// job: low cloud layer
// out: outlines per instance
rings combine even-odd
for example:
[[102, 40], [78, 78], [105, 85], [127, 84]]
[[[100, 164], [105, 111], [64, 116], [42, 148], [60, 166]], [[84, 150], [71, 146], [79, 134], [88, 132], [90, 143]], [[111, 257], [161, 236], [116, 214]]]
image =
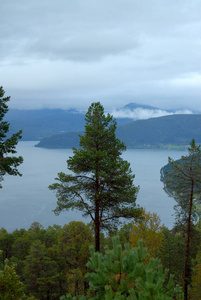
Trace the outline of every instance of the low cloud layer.
[[116, 118], [130, 118], [134, 120], [138, 120], [154, 118], [170, 115], [181, 114], [192, 114], [193, 112], [189, 110], [180, 110], [173, 112], [169, 112], [164, 110], [156, 109], [150, 109], [136, 108], [138, 109], [131, 110], [129, 109], [113, 110], [111, 114]]
[[73, 106], [87, 108], [92, 101], [102, 101], [105, 106], [116, 107], [123, 106], [127, 103], [136, 99], [142, 103], [147, 104], [165, 109], [182, 107], [201, 110], [201, 45], [200, 41], [201, 23], [200, 18], [201, 2], [196, 0], [152, 0], [100, 0], [72, 0], [10, 0], [1, 2], [0, 49], [0, 84], [12, 98], [11, 106], [15, 107], [34, 108], [50, 107], [69, 108]]

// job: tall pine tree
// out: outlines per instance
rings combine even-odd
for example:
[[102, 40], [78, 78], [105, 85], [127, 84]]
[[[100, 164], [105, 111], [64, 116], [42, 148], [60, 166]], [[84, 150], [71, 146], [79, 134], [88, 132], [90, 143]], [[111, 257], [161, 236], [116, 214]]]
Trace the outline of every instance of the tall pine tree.
[[100, 251], [100, 228], [107, 228], [117, 225], [121, 218], [137, 218], [141, 213], [141, 209], [136, 206], [136, 196], [139, 189], [133, 185], [134, 176], [131, 171], [130, 164], [121, 157], [122, 152], [126, 149], [124, 143], [117, 139], [115, 133], [117, 125], [115, 120], [109, 114], [105, 115], [103, 106], [98, 102], [91, 104], [85, 118], [86, 122], [84, 135], [80, 137], [80, 149], [73, 148], [74, 155], [67, 160], [67, 167], [74, 174], [69, 174], [59, 173], [56, 179], [60, 183], [55, 183], [48, 187], [52, 190], [56, 190], [56, 194], [58, 199], [56, 208], [54, 211], [57, 215], [63, 210], [76, 209], [83, 212], [83, 216], [90, 216], [95, 228], [95, 250]]
[[[14, 134], [10, 137], [6, 139], [9, 129], [9, 123], [5, 121], [3, 121], [5, 115], [8, 111], [8, 108], [7, 103], [10, 99], [10, 97], [4, 97], [5, 92], [4, 91], [2, 85], [0, 88], [0, 181], [4, 180], [3, 179], [3, 176], [7, 174], [12, 175], [21, 175], [17, 168], [23, 161], [23, 159], [21, 156], [17, 157], [12, 155], [16, 153], [16, 146], [18, 142], [18, 139], [21, 139], [21, 134], [22, 132], [20, 131]], [[0, 188], [2, 188], [2, 186], [0, 183]]]
[[189, 152], [187, 156], [182, 156], [180, 160], [175, 161], [169, 157], [169, 168], [165, 175], [164, 184], [165, 182], [165, 190], [170, 196], [174, 197], [178, 204], [181, 208], [184, 216], [184, 222], [186, 223], [187, 227], [186, 231], [187, 235], [186, 246], [185, 265], [184, 284], [184, 299], [187, 300], [188, 298], [188, 288], [190, 281], [190, 267], [189, 263], [190, 253], [190, 241], [191, 235], [192, 219], [193, 213], [195, 209], [195, 200], [200, 196], [201, 192], [201, 153], [200, 146], [196, 146], [194, 138], [193, 138], [187, 151]]

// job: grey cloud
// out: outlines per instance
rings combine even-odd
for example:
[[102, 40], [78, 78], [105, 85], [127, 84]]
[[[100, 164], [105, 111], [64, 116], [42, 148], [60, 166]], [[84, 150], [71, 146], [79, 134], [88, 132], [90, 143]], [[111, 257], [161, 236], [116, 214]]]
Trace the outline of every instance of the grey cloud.
[[28, 46], [27, 52], [31, 53], [34, 55], [38, 55], [39, 59], [42, 55], [42, 57], [47, 58], [47, 57], [51, 60], [60, 59], [76, 61], [90, 61], [102, 59], [103, 57], [111, 55], [117, 55], [125, 53], [137, 47], [137, 43], [133, 37], [124, 36], [122, 32], [110, 31], [106, 32], [90, 32], [87, 34], [78, 34], [72, 37], [62, 38], [64, 39], [59, 40], [56, 38], [53, 40], [46, 38], [42, 38], [38, 40], [34, 43]]
[[[8, 3], [3, 5], [2, 10], [3, 24], [1, 32], [1, 38], [5, 40], [11, 47], [3, 48], [2, 54], [9, 57], [14, 53], [29, 56], [31, 55], [43, 59], [45, 55], [51, 59], [54, 58], [78, 60], [91, 60], [108, 55], [116, 54], [131, 49], [136, 46], [136, 41], [147, 39], [148, 36], [153, 39], [177, 35], [177, 32], [184, 22], [192, 23], [191, 18], [185, 7], [191, 8], [191, 4], [184, 0], [182, 5], [180, 1], [172, 5], [162, 0], [159, 6], [157, 1], [151, 1], [145, 0], [142, 2], [128, 0], [124, 1], [120, 0], [104, 1], [80, 1], [76, 0], [72, 1], [20, 1], [17, 3], [11, 0]], [[148, 44], [150, 50], [150, 46], [155, 48], [154, 44]]]
[[[119, 103], [134, 98], [142, 99], [146, 105], [154, 102], [155, 106], [163, 107], [173, 105], [188, 107], [187, 102], [190, 97], [192, 106], [201, 105], [199, 100], [201, 95], [200, 87], [201, 61], [200, 57], [201, 49], [200, 35], [201, 29], [200, 13], [201, 9], [201, 2], [194, 0], [151, 0], [109, 0], [84, 0], [21, 0], [17, 1], [11, 0], [1, 2], [0, 45], [0, 70], [1, 84], [11, 91], [18, 91], [22, 94], [16, 99], [24, 99], [22, 95], [33, 95], [37, 91], [35, 105], [41, 106], [41, 101], [48, 106], [57, 100], [56, 105], [65, 106], [65, 99], [80, 99], [76, 103], [80, 105], [88, 101], [87, 99], [102, 99], [107, 103], [114, 101], [118, 98]], [[161, 102], [162, 106], [156, 104]]]

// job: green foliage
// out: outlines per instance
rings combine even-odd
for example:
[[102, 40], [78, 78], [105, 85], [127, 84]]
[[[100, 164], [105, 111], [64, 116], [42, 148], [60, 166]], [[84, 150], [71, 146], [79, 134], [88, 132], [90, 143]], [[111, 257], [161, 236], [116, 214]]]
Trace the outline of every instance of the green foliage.
[[[146, 260], [149, 255], [146, 248], [143, 247], [143, 241], [139, 241], [138, 247], [134, 248], [130, 248], [129, 244], [125, 244], [125, 250], [123, 251], [118, 237], [113, 238], [113, 249], [110, 250], [106, 247], [104, 255], [98, 252], [96, 252], [93, 246], [90, 247], [91, 257], [87, 265], [92, 272], [87, 274], [87, 278], [89, 279], [90, 289], [93, 292], [95, 296], [88, 299], [106, 299], [104, 300], [111, 299], [148, 299], [169, 300], [175, 297], [175, 299], [182, 299], [182, 293], [180, 287], [174, 285], [173, 276], [167, 279], [168, 270], [163, 271], [162, 266], [158, 259], [151, 258], [147, 265]], [[71, 299], [75, 299], [68, 295], [60, 300]]]
[[112, 238], [118, 235], [120, 240], [120, 242], [123, 246], [125, 243], [129, 243], [130, 241], [131, 232], [132, 232], [133, 223], [126, 223], [128, 224], [124, 224], [121, 228], [109, 231], [106, 237], [105, 236], [102, 242], [102, 251], [100, 252], [104, 253], [106, 251], [104, 251], [106, 244], [110, 249], [113, 245]]
[[164, 269], [167, 268], [169, 269], [169, 273], [173, 274], [175, 282], [181, 285], [183, 284], [184, 271], [185, 265], [185, 248], [186, 240], [185, 236], [182, 231], [181, 233], [180, 231], [174, 232], [164, 227], [162, 231], [164, 237], [163, 242], [163, 247], [160, 248], [160, 251], [158, 256], [160, 259]]
[[195, 140], [193, 138], [187, 151], [189, 152], [187, 156], [182, 156], [180, 160], [176, 161], [170, 158], [169, 159], [170, 168], [166, 175], [165, 184], [165, 191], [171, 196], [175, 198], [184, 215], [184, 221], [187, 225], [186, 234], [187, 238], [186, 245], [185, 268], [184, 283], [184, 299], [186, 300], [188, 297], [188, 288], [190, 281], [189, 254], [190, 256], [190, 243], [191, 235], [192, 217], [194, 210], [194, 201], [196, 197], [201, 194], [201, 153], [200, 146], [196, 146]]
[[[65, 296], [65, 295], [62, 296], [58, 299], [63, 300], [77, 300], [78, 298], [77, 297], [73, 297], [73, 296], [69, 294]], [[79, 300], [86, 300], [86, 297], [83, 295], [79, 297]]]
[[[4, 93], [3, 87], [0, 87], [0, 181], [2, 181], [5, 174], [14, 175], [20, 175], [21, 177], [21, 174], [18, 170], [18, 166], [23, 162], [23, 158], [21, 156], [17, 157], [13, 156], [12, 155], [16, 153], [16, 146], [18, 142], [18, 139], [21, 139], [21, 131], [12, 135], [12, 136], [6, 139], [9, 129], [9, 123], [4, 121], [3, 120], [5, 115], [8, 111], [8, 108], [7, 103], [10, 99], [10, 97], [4, 97], [5, 91]], [[0, 188], [2, 188], [2, 186], [0, 183]]]
[[0, 299], [9, 300], [16, 300], [25, 299], [25, 296], [24, 291], [25, 287], [21, 281], [20, 281], [19, 277], [16, 273], [14, 264], [9, 265], [9, 260], [5, 258], [3, 265], [0, 269]]
[[137, 217], [141, 214], [141, 210], [136, 207], [136, 197], [138, 190], [133, 184], [134, 176], [131, 171], [130, 164], [122, 159], [120, 155], [125, 151], [125, 145], [115, 136], [116, 126], [116, 121], [109, 114], [105, 116], [103, 106], [98, 102], [92, 104], [89, 108], [86, 117], [85, 134], [80, 137], [80, 149], [73, 148], [74, 155], [68, 159], [67, 163], [68, 169], [73, 173], [69, 174], [59, 173], [57, 179], [59, 182], [49, 186], [50, 190], [55, 190], [58, 199], [56, 208], [54, 212], [57, 214], [64, 210], [74, 209], [82, 211], [84, 216], [90, 216], [95, 225], [95, 235], [96, 249], [98, 252], [100, 248], [99, 241], [100, 241], [99, 232], [100, 228], [109, 228], [118, 224], [121, 218], [131, 219]]
[[14, 239], [13, 235], [10, 233], [8, 233], [6, 229], [2, 228], [0, 230], [0, 250], [2, 251], [2, 255], [1, 256], [3, 260], [8, 259], [12, 256], [12, 246]]
[[[33, 223], [28, 230], [22, 229], [9, 233], [3, 228], [0, 231], [0, 249], [2, 249], [2, 255], [9, 258], [8, 266], [14, 268], [25, 288], [24, 290], [26, 294], [25, 299], [30, 299], [27, 297], [33, 295], [38, 299], [48, 299], [57, 300], [62, 295], [69, 293], [72, 295], [70, 299], [75, 296], [75, 299], [84, 299], [84, 294], [87, 299], [94, 297], [94, 290], [89, 289], [89, 284], [85, 276], [89, 269], [87, 269], [86, 264], [89, 259], [90, 255], [88, 247], [92, 244], [94, 239], [90, 227], [81, 222], [72, 222], [62, 227], [56, 225], [50, 226], [46, 229], [38, 223]], [[97, 282], [100, 283], [99, 276], [103, 282], [104, 286], [101, 290], [105, 293], [102, 299], [128, 299], [134, 299], [131, 288], [137, 284], [137, 281], [133, 280], [132, 270], [126, 270], [126, 263], [128, 267], [132, 266], [133, 258], [133, 248], [127, 259], [125, 257], [126, 253], [118, 243], [115, 247], [119, 252], [106, 248], [101, 256], [91, 251], [95, 257], [97, 256], [100, 260], [100, 270], [91, 269], [91, 274], [98, 277]], [[181, 227], [176, 227], [171, 230], [164, 228], [162, 230], [164, 237], [164, 245], [159, 253], [163, 269], [169, 268], [169, 272], [165, 280], [164, 288], [167, 283], [170, 273], [175, 275], [174, 281], [182, 286], [184, 273], [185, 251], [185, 226]], [[199, 273], [195, 266], [200, 264], [199, 256], [196, 257], [200, 243], [200, 229], [196, 227], [192, 232], [191, 248], [190, 259], [195, 259], [193, 270], [193, 295], [197, 293], [196, 288], [197, 281], [199, 284]], [[120, 238], [121, 243], [129, 240], [133, 224], [127, 224], [121, 228], [110, 233], [108, 238], [102, 237], [103, 245], [109, 243], [112, 249], [111, 239], [112, 235], [120, 233]], [[141, 270], [143, 275], [148, 271], [146, 266], [150, 260], [146, 258], [145, 261], [141, 261], [142, 265]], [[111, 270], [107, 270], [107, 259], [111, 257], [111, 269], [115, 266], [115, 273]], [[0, 269], [3, 270], [4, 257], [0, 258]], [[121, 278], [120, 282], [124, 284], [122, 287], [117, 283], [120, 274], [119, 270], [121, 270]], [[128, 295], [122, 293], [128, 286]], [[146, 280], [146, 275], [142, 278], [145, 286]], [[105, 273], [107, 276], [108, 280], [105, 284]], [[90, 282], [95, 286], [93, 277]], [[156, 267], [153, 267], [154, 272], [158, 272]], [[142, 299], [146, 299], [143, 294]]]
[[79, 267], [84, 269], [89, 257], [89, 247], [94, 241], [94, 239], [90, 228], [82, 222], [75, 221], [71, 221], [68, 225], [65, 225], [60, 233], [58, 241], [58, 245], [59, 247], [60, 253], [65, 259], [67, 263], [75, 268]]
[[79, 295], [85, 293], [86, 282], [85, 275], [87, 271], [86, 264], [90, 256], [89, 247], [93, 242], [94, 244], [94, 239], [90, 228], [82, 222], [73, 221], [63, 227], [59, 237], [58, 242], [59, 255], [64, 259], [66, 266], [65, 274], [69, 292], [75, 295]]
[[164, 273], [158, 259], [151, 258], [148, 264], [146, 264], [146, 260], [149, 255], [146, 248], [143, 247], [143, 242], [140, 240], [137, 248], [130, 248], [129, 244], [125, 245], [125, 250], [123, 251], [118, 238], [113, 238], [113, 250], [105, 249], [106, 253], [105, 256], [99, 253], [95, 253], [91, 247], [91, 258], [87, 265], [89, 269], [95, 273], [89, 273], [88, 278], [90, 282], [90, 288], [97, 292], [95, 299], [100, 299], [104, 296], [108, 296], [112, 294], [114, 300], [116, 295], [128, 296], [129, 294], [136, 298], [147, 299], [152, 296], [158, 297], [158, 299], [162, 299], [165, 295], [166, 299], [171, 299], [178, 289], [174, 287], [173, 277], [171, 276], [165, 288], [164, 285], [167, 278], [168, 269]]
[[[187, 215], [188, 217], [189, 209], [189, 203], [192, 196], [194, 200], [201, 194], [201, 153], [200, 146], [196, 146], [194, 138], [190, 143], [190, 147], [188, 149], [188, 155], [182, 156], [180, 160], [175, 161], [171, 158], [168, 159], [169, 163], [168, 167], [162, 179], [165, 185], [164, 190], [172, 197], [176, 200], [178, 204]], [[192, 207], [192, 213], [195, 207]], [[194, 205], [194, 201], [192, 204]]]
[[41, 241], [37, 240], [31, 246], [29, 255], [26, 257], [24, 271], [24, 276], [26, 285], [29, 291], [38, 299], [43, 299], [49, 295], [54, 293], [56, 289], [58, 276], [57, 273], [57, 267], [56, 262], [51, 260], [51, 259], [47, 254], [45, 246]]
[[156, 256], [157, 256], [159, 252], [163, 245], [163, 237], [161, 222], [160, 217], [155, 213], [145, 212], [147, 211], [143, 210], [143, 218], [135, 223], [132, 228], [130, 239], [131, 246], [136, 247], [138, 244], [138, 240], [142, 239], [145, 247], [146, 247], [151, 257]]
[[15, 269], [20, 278], [21, 282], [25, 285], [25, 291], [26, 295], [33, 295], [38, 299], [45, 299], [48, 297], [53, 300], [57, 300], [59, 296], [68, 292], [72, 292], [72, 294], [84, 292], [89, 287], [84, 277], [87, 271], [86, 264], [89, 258], [89, 247], [94, 241], [90, 227], [81, 222], [73, 222], [63, 227], [57, 225], [49, 226], [46, 230], [40, 223], [34, 222], [28, 230], [22, 229], [9, 233], [3, 228], [0, 231], [0, 249], [2, 249], [2, 259], [0, 256], [0, 268], [3, 268], [3, 263], [6, 257], [9, 258], [10, 262], [16, 265]]
[[193, 262], [192, 276], [191, 289], [190, 293], [191, 297], [192, 300], [197, 300], [201, 299], [201, 284], [200, 280], [201, 276], [201, 250], [199, 250], [195, 259]]

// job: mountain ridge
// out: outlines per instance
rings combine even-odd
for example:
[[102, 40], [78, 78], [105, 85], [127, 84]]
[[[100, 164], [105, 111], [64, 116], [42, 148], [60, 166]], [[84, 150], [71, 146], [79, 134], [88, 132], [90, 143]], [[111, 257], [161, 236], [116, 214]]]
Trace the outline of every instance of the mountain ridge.
[[[180, 115], [173, 115], [143, 120], [132, 121], [132, 122], [117, 127], [116, 133], [118, 138], [125, 143], [128, 148], [166, 148], [170, 145], [176, 145], [184, 147], [189, 144], [193, 137], [197, 143], [201, 143], [201, 114], [196, 114], [186, 115], [182, 114]], [[66, 148], [79, 147], [79, 134], [83, 134], [83, 132], [75, 133], [77, 132], [68, 132], [63, 134], [55, 135], [42, 139], [37, 145], [37, 147], [54, 148]]]
[[[84, 130], [85, 120], [85, 112], [82, 112], [73, 108], [65, 110], [66, 109], [50, 109], [46, 108], [44, 109], [26, 110], [10, 109], [6, 115], [6, 119], [10, 124], [10, 135], [22, 129], [22, 140], [40, 140], [43, 138], [64, 132], [79, 132]], [[148, 105], [140, 104], [132, 102], [122, 107], [116, 109], [117, 115], [116, 117], [114, 113], [114, 116], [117, 121], [118, 126], [124, 125], [129, 123], [136, 119], [136, 115], [139, 116], [139, 112], [146, 111], [146, 119], [148, 111], [149, 118], [153, 116], [153, 112], [168, 113], [176, 113], [172, 110], [167, 110], [165, 111], [155, 107]]]

